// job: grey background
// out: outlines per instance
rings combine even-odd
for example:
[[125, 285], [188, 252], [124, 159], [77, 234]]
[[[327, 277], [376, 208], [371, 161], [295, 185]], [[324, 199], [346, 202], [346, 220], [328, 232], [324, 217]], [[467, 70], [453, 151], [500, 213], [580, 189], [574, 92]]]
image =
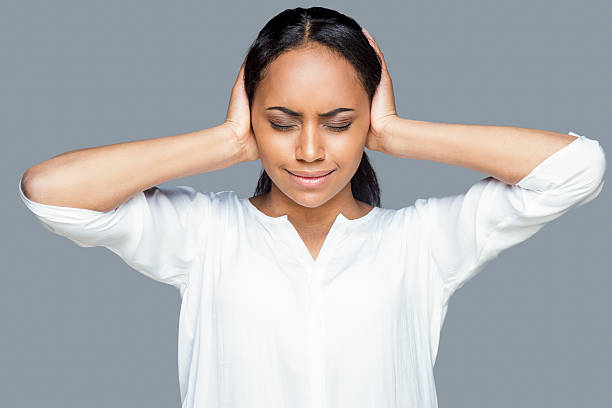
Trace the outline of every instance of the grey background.
[[[171, 407], [180, 405], [177, 371], [177, 334], [180, 300], [178, 290], [144, 277], [105, 248], [83, 248], [42, 228], [19, 199], [17, 183], [26, 169], [65, 151], [189, 132], [223, 123], [231, 90], [248, 46], [264, 23], [286, 7], [324, 5], [348, 14], [371, 32], [383, 50], [393, 82], [400, 117], [438, 122], [504, 125], [574, 132], [598, 140], [610, 156], [610, 8], [607, 2], [512, 1], [356, 2], [301, 3], [281, 2], [254, 3], [183, 1], [34, 1], [3, 1], [0, 16], [0, 41], [2, 45], [1, 131], [3, 143], [2, 180], [7, 197], [3, 201], [3, 279], [0, 289], [1, 334], [0, 339], [0, 406], [13, 407]], [[542, 407], [609, 406], [611, 369], [610, 272], [610, 188], [605, 186], [599, 198], [549, 224], [528, 241], [506, 251], [452, 297], [442, 334], [435, 372], [440, 407]], [[460, 193], [486, 175], [472, 170], [433, 162], [392, 157], [367, 150], [381, 183], [384, 208], [402, 208], [418, 198]], [[166, 183], [170, 185], [190, 185], [200, 190], [234, 190], [251, 197], [262, 165], [257, 161]]]

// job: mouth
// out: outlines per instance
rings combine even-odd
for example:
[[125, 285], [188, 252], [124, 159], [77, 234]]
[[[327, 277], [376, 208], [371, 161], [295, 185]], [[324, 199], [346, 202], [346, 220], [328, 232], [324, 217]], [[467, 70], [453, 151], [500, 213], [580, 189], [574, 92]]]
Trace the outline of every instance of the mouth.
[[323, 185], [328, 179], [330, 174], [336, 170], [332, 170], [321, 175], [309, 177], [295, 174], [287, 170], [293, 180], [299, 185], [305, 187], [318, 187]]

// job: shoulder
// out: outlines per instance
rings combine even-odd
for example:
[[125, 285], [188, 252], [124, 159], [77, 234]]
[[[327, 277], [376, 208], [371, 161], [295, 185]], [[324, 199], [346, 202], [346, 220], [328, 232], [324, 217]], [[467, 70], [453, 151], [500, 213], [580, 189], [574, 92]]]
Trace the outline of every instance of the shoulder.
[[187, 185], [181, 185], [177, 186], [155, 186], [143, 191], [142, 197], [150, 210], [159, 212], [160, 210], [183, 214], [183, 216], [190, 216], [206, 218], [217, 218], [223, 214], [237, 209], [239, 205], [239, 199], [235, 191], [203, 191]]

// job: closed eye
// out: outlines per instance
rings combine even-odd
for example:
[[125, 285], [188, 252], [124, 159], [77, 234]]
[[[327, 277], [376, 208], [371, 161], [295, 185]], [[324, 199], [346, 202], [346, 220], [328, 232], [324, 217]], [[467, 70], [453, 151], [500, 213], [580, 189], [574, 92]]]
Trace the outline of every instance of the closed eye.
[[[334, 126], [326, 126], [333, 131], [339, 132], [347, 130], [351, 125], [353, 123], [349, 123], [346, 125], [338, 127]], [[269, 121], [272, 127], [279, 130], [283, 131], [287, 131], [289, 130], [294, 126], [282, 126], [275, 123], [271, 121]]]

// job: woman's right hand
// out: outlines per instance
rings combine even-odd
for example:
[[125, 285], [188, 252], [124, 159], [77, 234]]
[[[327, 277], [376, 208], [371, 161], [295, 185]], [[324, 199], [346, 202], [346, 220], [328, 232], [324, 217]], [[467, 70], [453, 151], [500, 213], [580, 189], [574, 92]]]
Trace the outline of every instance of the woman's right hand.
[[228, 126], [233, 132], [237, 140], [244, 150], [245, 156], [247, 161], [254, 161], [260, 158], [258, 148], [252, 128], [249, 104], [244, 84], [244, 69], [246, 56], [240, 70], [236, 81], [232, 89], [231, 97], [224, 125]]

